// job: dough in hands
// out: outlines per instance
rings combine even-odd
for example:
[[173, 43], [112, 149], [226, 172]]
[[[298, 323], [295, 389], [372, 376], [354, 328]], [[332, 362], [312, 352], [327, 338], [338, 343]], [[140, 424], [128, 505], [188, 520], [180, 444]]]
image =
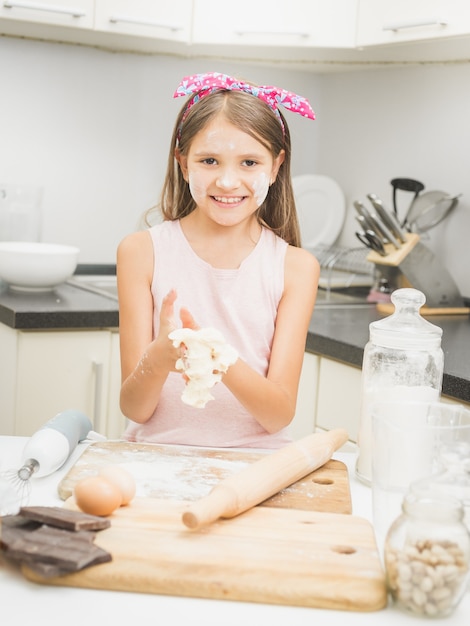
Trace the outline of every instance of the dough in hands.
[[184, 373], [187, 380], [182, 396], [182, 401], [189, 405], [202, 409], [213, 397], [209, 390], [217, 383], [221, 381], [222, 376], [237, 359], [238, 355], [235, 349], [227, 344], [223, 336], [218, 330], [211, 328], [204, 328], [196, 330], [188, 328], [182, 328], [170, 332], [169, 337], [175, 347], [185, 346], [184, 356], [177, 360], [176, 368]]

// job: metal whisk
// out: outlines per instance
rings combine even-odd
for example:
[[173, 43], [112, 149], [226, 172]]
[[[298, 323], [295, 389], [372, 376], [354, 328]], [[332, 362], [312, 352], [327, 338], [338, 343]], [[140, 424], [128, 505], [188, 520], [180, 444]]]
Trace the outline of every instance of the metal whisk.
[[[46, 476], [54, 472], [63, 465], [79, 442], [84, 440], [92, 430], [92, 424], [87, 416], [76, 410], [67, 410], [58, 414], [32, 435], [24, 447], [21, 459], [22, 466], [16, 470], [8, 470], [2, 473], [1, 477], [13, 487], [17, 494], [18, 506], [24, 506], [29, 500], [32, 486], [31, 479], [34, 474], [38, 477]], [[2, 510], [2, 502], [0, 502], [0, 510]]]
[[32, 476], [39, 468], [39, 463], [34, 459], [27, 459], [18, 470], [8, 470], [3, 473], [4, 478], [12, 484], [18, 495], [19, 506], [22, 506], [28, 503], [31, 491], [31, 485], [30, 480]]

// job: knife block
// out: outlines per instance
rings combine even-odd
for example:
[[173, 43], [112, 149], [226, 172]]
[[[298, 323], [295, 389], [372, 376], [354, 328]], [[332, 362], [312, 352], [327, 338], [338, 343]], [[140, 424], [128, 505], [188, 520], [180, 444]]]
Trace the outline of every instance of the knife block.
[[[420, 240], [420, 235], [413, 233], [407, 233], [405, 242], [398, 250], [390, 243], [385, 244], [386, 257], [381, 255], [374, 251], [368, 253], [367, 260], [373, 263], [382, 274], [398, 287], [412, 287], [423, 292], [426, 297], [426, 306], [422, 307], [421, 314], [425, 315], [438, 314], [470, 314], [470, 308], [465, 306], [457, 285], [447, 270], [432, 252]], [[394, 312], [394, 305], [390, 303], [377, 303], [377, 309], [381, 312], [389, 314]]]

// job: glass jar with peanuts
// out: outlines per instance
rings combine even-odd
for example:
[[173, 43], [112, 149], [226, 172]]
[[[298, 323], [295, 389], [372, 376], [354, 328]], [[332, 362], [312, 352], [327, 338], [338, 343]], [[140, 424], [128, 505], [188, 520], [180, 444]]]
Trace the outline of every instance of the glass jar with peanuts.
[[429, 494], [424, 497], [411, 492], [404, 497], [401, 514], [390, 527], [385, 541], [384, 558], [388, 589], [393, 601], [397, 607], [413, 615], [431, 618], [445, 617], [452, 613], [466, 592], [469, 575], [470, 553], [470, 535], [463, 521], [464, 512], [462, 504], [459, 500], [446, 496]]

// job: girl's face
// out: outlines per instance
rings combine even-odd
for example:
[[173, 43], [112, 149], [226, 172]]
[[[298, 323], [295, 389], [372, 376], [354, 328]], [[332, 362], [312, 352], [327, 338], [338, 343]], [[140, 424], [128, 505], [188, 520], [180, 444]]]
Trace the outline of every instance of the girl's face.
[[233, 125], [220, 115], [213, 120], [194, 137], [187, 155], [181, 155], [177, 150], [176, 155], [184, 177], [189, 184], [191, 194], [199, 209], [219, 225], [228, 226], [237, 224], [252, 216], [265, 199], [270, 186], [274, 181], [284, 158], [284, 152], [274, 159], [269, 151], [258, 141]]

